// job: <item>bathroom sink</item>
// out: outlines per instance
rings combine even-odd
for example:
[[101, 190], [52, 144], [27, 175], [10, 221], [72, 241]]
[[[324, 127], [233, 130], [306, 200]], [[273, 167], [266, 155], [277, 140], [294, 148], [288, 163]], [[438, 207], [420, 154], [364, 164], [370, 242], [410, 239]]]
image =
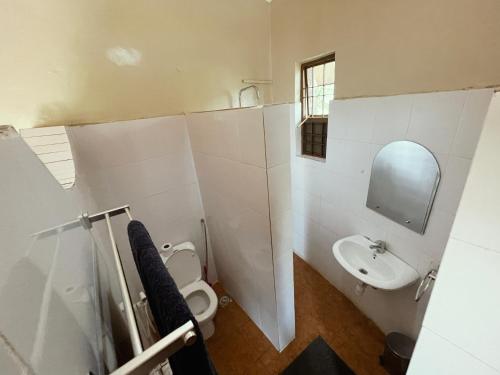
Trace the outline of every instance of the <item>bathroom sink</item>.
[[333, 246], [333, 252], [334, 256], [344, 269], [362, 282], [375, 288], [386, 290], [394, 290], [403, 288], [412, 284], [418, 280], [419, 276], [416, 270], [387, 250], [383, 253], [377, 253], [374, 249], [370, 249], [370, 245], [376, 244], [362, 235], [354, 235], [336, 241]]

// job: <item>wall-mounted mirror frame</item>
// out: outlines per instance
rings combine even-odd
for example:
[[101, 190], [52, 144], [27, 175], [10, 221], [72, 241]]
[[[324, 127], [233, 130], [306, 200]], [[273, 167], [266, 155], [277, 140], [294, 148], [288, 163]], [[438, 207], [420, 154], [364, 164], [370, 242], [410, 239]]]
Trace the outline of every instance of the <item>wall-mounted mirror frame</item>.
[[424, 234], [441, 176], [439, 164], [433, 154], [425, 147], [417, 143], [409, 141], [395, 141], [384, 146], [375, 157], [373, 162], [366, 205], [369, 208], [417, 233]]

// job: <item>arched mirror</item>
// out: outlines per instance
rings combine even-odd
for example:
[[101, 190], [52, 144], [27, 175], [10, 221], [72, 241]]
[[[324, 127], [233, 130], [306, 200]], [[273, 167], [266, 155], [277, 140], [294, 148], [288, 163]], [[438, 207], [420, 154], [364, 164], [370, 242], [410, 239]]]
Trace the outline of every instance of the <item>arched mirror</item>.
[[425, 229], [440, 179], [440, 169], [437, 161], [432, 153], [422, 145], [408, 141], [397, 141], [386, 145], [378, 153], [373, 162], [366, 206], [411, 230], [423, 234]]

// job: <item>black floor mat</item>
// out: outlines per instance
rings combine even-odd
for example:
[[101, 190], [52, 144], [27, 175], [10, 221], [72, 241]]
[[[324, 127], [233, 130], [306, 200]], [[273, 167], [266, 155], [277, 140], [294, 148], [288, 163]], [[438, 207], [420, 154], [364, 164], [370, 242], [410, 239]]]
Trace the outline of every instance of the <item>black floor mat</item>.
[[307, 347], [282, 373], [282, 375], [355, 375], [355, 374], [326, 343], [321, 336], [319, 336], [310, 343]]

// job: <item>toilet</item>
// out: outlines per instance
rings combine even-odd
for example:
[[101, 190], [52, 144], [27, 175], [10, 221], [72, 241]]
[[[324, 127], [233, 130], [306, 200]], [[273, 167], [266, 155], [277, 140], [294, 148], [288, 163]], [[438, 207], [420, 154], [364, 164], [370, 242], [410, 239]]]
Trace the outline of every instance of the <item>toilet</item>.
[[196, 251], [194, 244], [190, 242], [185, 242], [175, 246], [170, 250], [162, 254], [163, 261], [197, 321], [199, 325], [205, 340], [213, 335], [215, 328], [213, 320], [217, 310], [218, 302], [217, 297], [214, 291], [202, 278], [202, 268], [199, 257]]

